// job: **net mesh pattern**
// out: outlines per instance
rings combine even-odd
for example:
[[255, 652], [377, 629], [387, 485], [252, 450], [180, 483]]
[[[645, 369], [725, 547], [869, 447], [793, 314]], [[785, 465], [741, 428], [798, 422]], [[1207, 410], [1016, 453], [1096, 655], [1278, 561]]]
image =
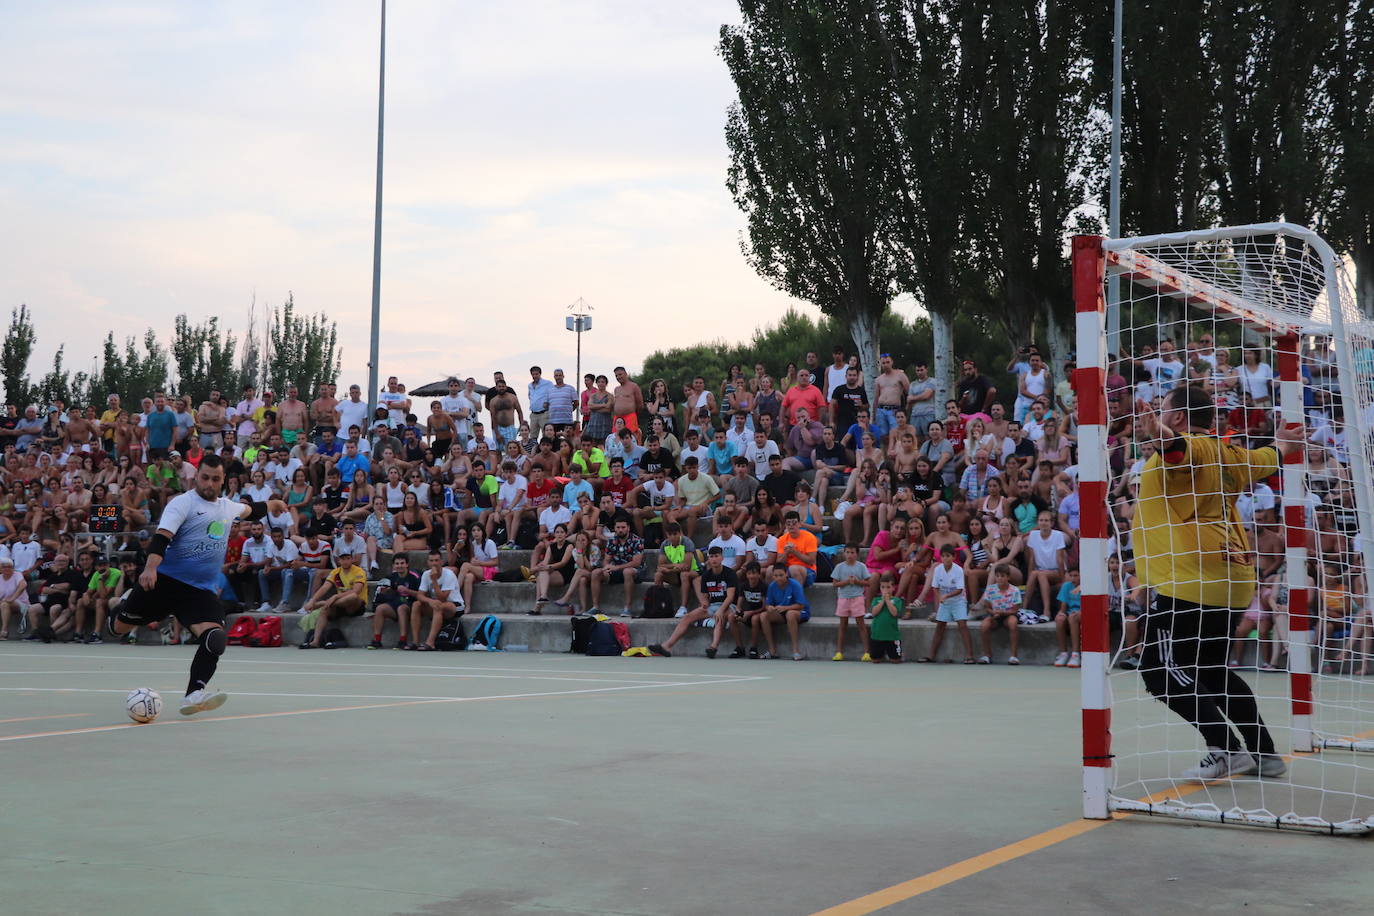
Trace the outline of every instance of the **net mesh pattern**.
[[[1112, 796], [1117, 808], [1162, 801], [1204, 818], [1360, 832], [1374, 825], [1374, 752], [1374, 715], [1374, 597], [1369, 589], [1374, 553], [1370, 459], [1374, 454], [1374, 332], [1359, 311], [1345, 270], [1311, 237], [1263, 227], [1230, 232], [1107, 242], [1108, 327], [1115, 311], [1121, 333], [1106, 362], [1110, 609], [1112, 616]], [[1131, 666], [1143, 656], [1175, 693], [1189, 690], [1224, 707], [1236, 705], [1236, 678], [1250, 689], [1289, 773], [1279, 779], [1237, 778], [1203, 784], [1182, 775], [1208, 752], [1201, 733], [1147, 690], [1147, 675]], [[1189, 384], [1210, 393], [1213, 449], [1189, 454], [1174, 471], [1154, 471], [1156, 444], [1140, 429], [1172, 389]], [[1144, 578], [1176, 596], [1197, 595], [1232, 606], [1223, 640], [1173, 636], [1187, 628]], [[1281, 464], [1271, 473], [1261, 470], [1284, 420], [1303, 423], [1307, 454], [1286, 494]], [[1291, 670], [1311, 666], [1313, 754], [1292, 754], [1306, 743], [1305, 723], [1293, 716]], [[1305, 582], [1311, 610], [1311, 647], [1289, 642], [1291, 593]], [[1289, 571], [1284, 503], [1301, 506], [1302, 569]], [[1279, 340], [1296, 334], [1302, 379], [1299, 388], [1280, 384]], [[1162, 479], [1165, 497], [1142, 512], [1141, 487]], [[1174, 662], [1193, 652], [1208, 661], [1199, 671]], [[1153, 653], [1142, 645], [1144, 638], [1159, 644]]]

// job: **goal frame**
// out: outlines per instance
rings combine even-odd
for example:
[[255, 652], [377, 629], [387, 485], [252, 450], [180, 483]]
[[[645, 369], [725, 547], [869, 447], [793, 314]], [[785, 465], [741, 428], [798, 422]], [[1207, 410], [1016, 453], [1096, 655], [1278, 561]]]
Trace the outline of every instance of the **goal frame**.
[[[1073, 379], [1078, 398], [1079, 486], [1081, 505], [1081, 681], [1083, 817], [1109, 819], [1112, 810], [1137, 810], [1217, 823], [1240, 823], [1328, 832], [1367, 833], [1374, 824], [1357, 822], [1344, 831], [1332, 831], [1332, 825], [1298, 819], [1252, 818], [1245, 812], [1199, 812], [1181, 804], [1172, 810], [1153, 802], [1124, 803], [1111, 799], [1111, 697], [1108, 680], [1111, 664], [1107, 562], [1111, 547], [1106, 386], [1108, 367], [1105, 280], [1111, 273], [1206, 314], [1225, 316], [1273, 340], [1276, 352], [1279, 419], [1288, 428], [1306, 429], [1300, 354], [1301, 334], [1310, 333], [1346, 340], [1338, 257], [1327, 243], [1313, 231], [1285, 222], [1117, 239], [1082, 234], [1072, 239], [1072, 282], [1076, 316], [1077, 364]], [[1279, 235], [1307, 245], [1320, 259], [1329, 303], [1329, 321], [1305, 320], [1251, 301], [1160, 261], [1138, 249]], [[1289, 606], [1289, 684], [1293, 749], [1302, 753], [1327, 748], [1374, 751], [1374, 743], [1341, 738], [1322, 739], [1313, 733], [1311, 584], [1307, 574], [1304, 456], [1300, 449], [1283, 460], [1281, 499]], [[1350, 464], [1366, 578], [1367, 603], [1374, 600], [1374, 536], [1369, 461], [1359, 419], [1347, 411]], [[1355, 367], [1348, 347], [1336, 347], [1336, 367], [1343, 391], [1355, 392]]]

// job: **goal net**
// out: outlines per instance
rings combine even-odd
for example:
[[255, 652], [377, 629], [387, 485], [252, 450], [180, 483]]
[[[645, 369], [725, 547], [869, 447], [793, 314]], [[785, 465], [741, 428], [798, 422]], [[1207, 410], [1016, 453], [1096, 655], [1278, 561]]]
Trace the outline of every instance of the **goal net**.
[[1271, 224], [1125, 239], [1075, 237], [1072, 252], [1078, 347], [1078, 412], [1085, 817], [1105, 818], [1115, 811], [1341, 834], [1374, 832], [1374, 500], [1370, 465], [1374, 452], [1374, 325], [1360, 313], [1344, 265], [1320, 237], [1300, 226]]

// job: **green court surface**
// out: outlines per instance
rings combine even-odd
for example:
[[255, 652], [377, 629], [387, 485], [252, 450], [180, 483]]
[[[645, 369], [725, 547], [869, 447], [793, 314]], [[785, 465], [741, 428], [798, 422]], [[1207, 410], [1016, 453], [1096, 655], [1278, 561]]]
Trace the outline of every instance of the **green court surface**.
[[[214, 683], [231, 695], [223, 708], [188, 719], [177, 715], [190, 648], [0, 645], [0, 769], [4, 774], [0, 914], [789, 914], [1286, 912], [1365, 908], [1374, 892], [1367, 841], [1194, 825], [1132, 816], [1081, 833], [1077, 672], [1034, 667], [886, 666], [816, 662], [594, 658], [506, 653], [306, 652], [231, 648]], [[138, 685], [159, 689], [169, 706], [152, 726], [128, 725], [123, 694]], [[981, 871], [959, 863], [1008, 846], [1005, 862]], [[1021, 842], [1063, 826], [1039, 848]], [[880, 901], [864, 896], [901, 884]]]

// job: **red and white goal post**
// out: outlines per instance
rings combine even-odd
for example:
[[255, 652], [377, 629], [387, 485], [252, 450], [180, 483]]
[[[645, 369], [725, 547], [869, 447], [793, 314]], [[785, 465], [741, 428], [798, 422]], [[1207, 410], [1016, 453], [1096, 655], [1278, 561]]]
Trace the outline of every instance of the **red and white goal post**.
[[[1072, 270], [1077, 319], [1078, 471], [1081, 514], [1083, 794], [1085, 818], [1108, 818], [1115, 811], [1347, 835], [1374, 832], [1374, 757], [1360, 754], [1374, 749], [1374, 490], [1371, 485], [1374, 418], [1374, 322], [1359, 311], [1344, 264], [1325, 241], [1306, 228], [1278, 223], [1122, 239], [1074, 237]], [[1150, 591], [1132, 580], [1133, 482], [1151, 446], [1133, 436], [1137, 402], [1150, 404], [1176, 383], [1207, 387], [1218, 403], [1217, 433], [1258, 449], [1280, 424], [1303, 429], [1310, 445], [1286, 458], [1273, 486], [1240, 484], [1222, 469], [1222, 496], [1247, 527], [1257, 587], [1248, 613], [1236, 610], [1228, 656], [1251, 687], [1289, 772], [1282, 778], [1239, 777], [1203, 783], [1179, 776], [1205, 750], [1196, 730], [1146, 691], [1138, 671], [1132, 670], [1122, 614], [1150, 609]], [[1173, 342], [1181, 367], [1161, 353]], [[1108, 327], [1119, 329], [1109, 353]]]

